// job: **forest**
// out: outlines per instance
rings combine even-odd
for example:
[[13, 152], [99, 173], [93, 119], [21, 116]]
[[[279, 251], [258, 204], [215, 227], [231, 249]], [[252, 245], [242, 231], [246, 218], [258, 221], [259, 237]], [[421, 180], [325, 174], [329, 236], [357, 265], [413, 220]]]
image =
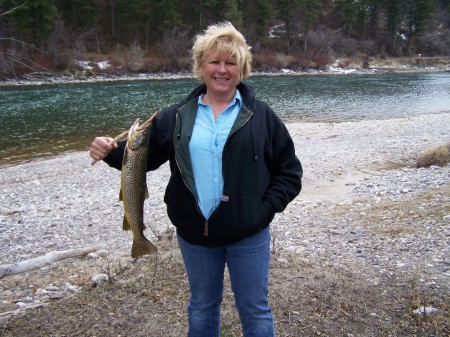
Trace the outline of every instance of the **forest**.
[[[176, 72], [190, 70], [190, 51], [193, 37], [210, 24], [222, 21], [230, 21], [245, 35], [254, 55], [253, 68], [264, 71], [283, 67], [298, 70], [323, 67], [339, 57], [352, 57], [361, 59], [412, 56], [450, 56], [450, 0], [230, 0], [226, 1], [208, 0], [0, 0], [0, 73], [3, 78], [19, 77], [29, 72], [75, 72], [80, 69], [80, 62], [92, 62], [97, 65], [91, 71], [120, 73], [141, 72]], [[107, 62], [107, 67], [98, 66], [100, 61]]]

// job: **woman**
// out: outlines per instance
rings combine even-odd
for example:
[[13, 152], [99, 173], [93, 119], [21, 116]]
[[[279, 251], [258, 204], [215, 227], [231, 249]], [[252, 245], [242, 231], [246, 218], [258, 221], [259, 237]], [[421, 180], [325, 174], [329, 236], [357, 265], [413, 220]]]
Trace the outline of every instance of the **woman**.
[[[168, 160], [170, 164], [171, 175], [164, 197], [169, 218], [176, 228], [178, 240], [189, 280], [191, 296], [188, 308], [189, 320], [189, 336], [220, 336], [220, 308], [223, 295], [223, 284], [225, 263], [228, 268], [236, 304], [241, 320], [244, 336], [274, 336], [274, 329], [272, 315], [268, 300], [268, 282], [270, 251], [270, 236], [269, 225], [276, 212], [281, 212], [301, 190], [302, 167], [295, 153], [293, 142], [285, 126], [268, 105], [256, 99], [254, 89], [241, 81], [249, 76], [252, 55], [244, 37], [229, 22], [209, 26], [202, 35], [197, 35], [193, 48], [194, 75], [204, 82], [179, 103], [161, 111], [152, 123], [149, 143], [148, 170], [155, 170]], [[108, 144], [109, 138], [99, 137], [93, 141], [90, 152], [93, 159], [102, 159], [111, 166], [120, 170], [125, 143], [119, 143], [115, 149]]]

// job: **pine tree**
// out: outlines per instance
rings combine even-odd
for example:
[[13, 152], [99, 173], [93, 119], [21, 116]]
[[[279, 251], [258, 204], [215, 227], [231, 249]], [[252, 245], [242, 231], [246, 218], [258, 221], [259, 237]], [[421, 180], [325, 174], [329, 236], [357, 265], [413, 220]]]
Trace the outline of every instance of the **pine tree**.
[[304, 52], [306, 52], [308, 48], [308, 34], [312, 28], [313, 28], [322, 8], [322, 0], [300, 0], [300, 7], [302, 8], [303, 16], [303, 24], [304, 46]]

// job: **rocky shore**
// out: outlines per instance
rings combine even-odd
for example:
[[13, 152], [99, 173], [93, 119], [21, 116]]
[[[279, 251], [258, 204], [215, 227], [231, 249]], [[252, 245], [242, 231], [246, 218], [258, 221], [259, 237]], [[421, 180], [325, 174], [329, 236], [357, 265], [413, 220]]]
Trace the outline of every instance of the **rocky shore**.
[[[450, 166], [415, 169], [414, 162], [417, 154], [424, 150], [450, 142], [450, 110], [442, 113], [395, 119], [338, 123], [293, 123], [288, 125], [304, 170], [303, 190], [282, 214], [277, 215], [272, 225], [273, 250], [280, 254], [275, 263], [289, 263], [282, 258], [282, 252], [300, 255], [304, 260], [313, 259], [324, 265], [362, 271], [369, 284], [378, 284], [385, 279], [400, 274], [407, 274], [425, 284], [439, 289], [444, 293], [450, 294]], [[87, 151], [69, 153], [56, 157], [0, 168], [0, 206], [1, 264], [10, 264], [41, 256], [49, 252], [96, 245], [103, 246], [102, 257], [92, 254], [88, 257], [70, 260], [57, 270], [51, 265], [40, 270], [0, 280], [0, 312], [11, 310], [18, 306], [30, 306], [55, 297], [67, 296], [75, 292], [95, 274], [111, 272], [109, 263], [118, 259], [129, 262], [131, 234], [121, 230], [123, 208], [118, 199], [120, 173], [103, 163], [91, 166]], [[146, 235], [161, 246], [163, 241], [174, 233], [166, 214], [163, 196], [169, 174], [167, 165], [157, 171], [148, 173], [147, 177], [150, 197], [145, 205], [145, 223], [149, 225]]]

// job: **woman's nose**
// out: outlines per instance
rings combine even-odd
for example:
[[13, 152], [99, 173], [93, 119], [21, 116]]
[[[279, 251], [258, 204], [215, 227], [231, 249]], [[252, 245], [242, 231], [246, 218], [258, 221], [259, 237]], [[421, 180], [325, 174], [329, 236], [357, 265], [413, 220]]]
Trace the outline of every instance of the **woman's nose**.
[[226, 70], [226, 66], [225, 62], [220, 62], [219, 65], [219, 71], [221, 72], [225, 72]]

